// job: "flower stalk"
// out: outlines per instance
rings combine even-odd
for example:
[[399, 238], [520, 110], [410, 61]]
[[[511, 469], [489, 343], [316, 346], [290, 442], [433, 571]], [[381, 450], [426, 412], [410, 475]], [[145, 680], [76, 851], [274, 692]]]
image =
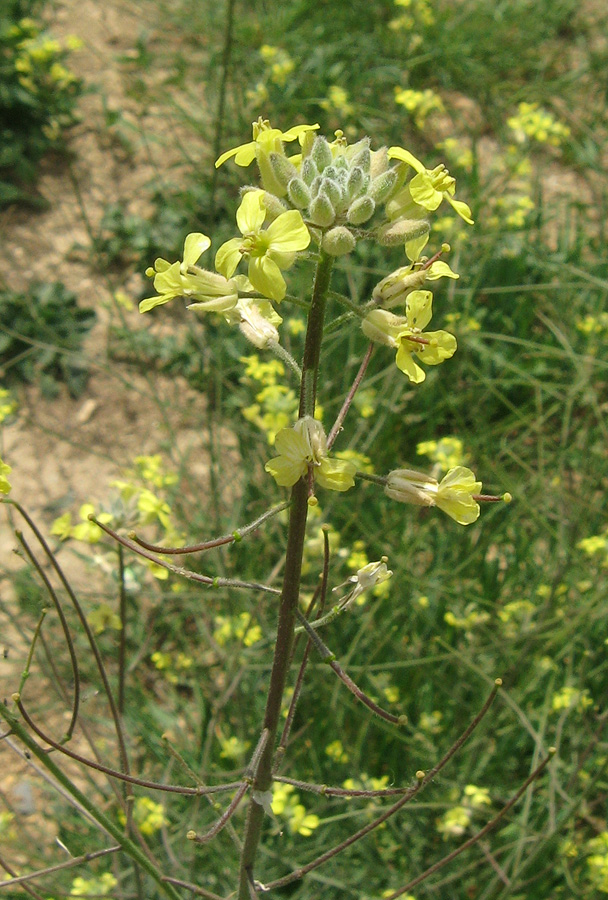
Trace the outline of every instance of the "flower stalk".
[[[282, 700], [289, 668], [300, 589], [301, 574], [308, 506], [308, 483], [301, 478], [292, 486], [285, 564], [285, 573], [280, 601], [275, 649], [263, 725], [269, 736], [261, 756], [253, 784], [246, 823], [239, 875], [238, 900], [250, 900], [250, 888], [265, 812], [263, 806], [255, 799], [271, 789], [274, 751]], [[314, 416], [319, 363], [327, 294], [331, 277], [333, 258], [321, 251], [315, 274], [303, 357], [299, 412], [300, 416]]]

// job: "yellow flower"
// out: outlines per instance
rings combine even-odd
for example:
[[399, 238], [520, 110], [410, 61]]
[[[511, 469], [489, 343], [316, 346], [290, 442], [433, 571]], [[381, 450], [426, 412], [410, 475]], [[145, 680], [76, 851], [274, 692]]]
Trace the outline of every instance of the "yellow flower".
[[388, 158], [397, 159], [408, 164], [416, 170], [416, 174], [405, 188], [388, 204], [387, 211], [390, 218], [398, 218], [407, 213], [412, 214], [409, 201], [428, 211], [435, 211], [445, 198], [461, 218], [469, 224], [473, 224], [470, 209], [466, 203], [454, 199], [455, 187], [455, 180], [449, 173], [443, 163], [431, 170], [426, 169], [422, 163], [408, 151], [399, 147], [391, 147], [388, 151]]
[[139, 304], [139, 313], [144, 313], [177, 297], [187, 298], [189, 307], [202, 309], [211, 312], [224, 313], [234, 308], [238, 299], [238, 291], [235, 283], [216, 273], [201, 269], [195, 265], [202, 254], [210, 245], [210, 239], [202, 233], [191, 233], [185, 238], [183, 260], [172, 264], [161, 258], [156, 260], [153, 267], [149, 267], [146, 271], [147, 276], [154, 276], [154, 286], [160, 296], [144, 299]]
[[449, 470], [441, 482], [425, 474], [409, 469], [395, 470], [388, 475], [385, 492], [392, 499], [421, 506], [438, 506], [459, 524], [468, 525], [476, 521], [480, 513], [480, 506], [475, 498], [481, 491], [482, 483], [475, 480], [474, 472], [465, 467], [458, 466]]
[[[86, 503], [81, 506], [79, 512], [81, 522], [72, 528], [69, 534], [72, 538], [92, 544], [98, 542], [102, 538], [104, 533], [98, 525], [88, 519], [89, 515], [95, 515], [95, 507], [91, 504]], [[101, 512], [95, 516], [102, 524], [109, 524], [112, 520], [112, 514]], [[65, 525], [64, 517], [54, 523], [53, 530], [62, 521]], [[52, 532], [60, 535], [63, 540], [67, 535], [61, 534], [56, 529]]]
[[406, 300], [407, 296], [417, 289], [422, 287], [426, 280], [432, 281], [444, 277], [458, 279], [459, 275], [451, 270], [450, 266], [444, 261], [437, 259], [427, 268], [423, 268], [420, 262], [414, 262], [408, 266], [399, 268], [380, 281], [375, 287], [372, 294], [373, 299], [378, 303], [389, 309]]
[[237, 223], [243, 238], [235, 238], [225, 243], [219, 248], [215, 259], [216, 269], [228, 279], [232, 277], [242, 257], [249, 258], [248, 277], [254, 289], [264, 296], [280, 302], [286, 294], [286, 284], [281, 272], [293, 264], [296, 252], [307, 248], [310, 242], [310, 235], [299, 210], [292, 210], [282, 213], [272, 221], [267, 229], [263, 229], [267, 211], [263, 201], [264, 191], [254, 190], [245, 194], [236, 215]]
[[12, 471], [11, 467], [7, 464], [3, 462], [0, 457], [0, 494], [8, 494], [11, 490], [11, 486], [6, 476]]
[[246, 168], [256, 157], [256, 150], [261, 146], [267, 153], [274, 152], [283, 153], [282, 142], [292, 142], [308, 131], [318, 130], [319, 125], [297, 125], [283, 133], [278, 129], [272, 128], [268, 120], [264, 120], [260, 117], [256, 122], [252, 123], [253, 133], [253, 140], [223, 153], [215, 163], [216, 168], [220, 166], [226, 161], [233, 157], [236, 164]]
[[283, 429], [277, 434], [275, 443], [280, 455], [268, 461], [264, 469], [271, 474], [280, 486], [291, 487], [307, 473], [310, 464], [314, 478], [322, 487], [338, 491], [346, 491], [354, 485], [354, 476], [357, 469], [355, 464], [347, 460], [329, 459], [326, 438], [322, 424], [308, 415], [298, 420], [293, 427]]
[[458, 437], [447, 436], [437, 441], [432, 440], [418, 443], [416, 449], [417, 455], [426, 455], [436, 464], [438, 468], [446, 471], [462, 464], [465, 460], [465, 455], [462, 441]]
[[417, 384], [425, 380], [425, 371], [412, 359], [412, 353], [429, 365], [436, 365], [453, 356], [457, 347], [456, 338], [447, 331], [428, 332], [422, 333], [432, 316], [432, 296], [431, 291], [412, 291], [406, 298], [406, 317], [397, 316], [383, 309], [372, 310], [363, 320], [362, 327], [364, 334], [372, 340], [397, 349], [396, 362], [399, 369], [406, 374], [410, 381]]

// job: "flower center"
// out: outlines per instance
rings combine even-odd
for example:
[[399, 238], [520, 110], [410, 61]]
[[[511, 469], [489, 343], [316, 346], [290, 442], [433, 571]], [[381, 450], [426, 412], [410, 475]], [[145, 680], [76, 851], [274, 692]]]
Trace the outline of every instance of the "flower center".
[[253, 258], [260, 258], [265, 256], [270, 246], [270, 240], [266, 231], [259, 231], [257, 232], [251, 232], [244, 235], [240, 250], [242, 254], [246, 255]]

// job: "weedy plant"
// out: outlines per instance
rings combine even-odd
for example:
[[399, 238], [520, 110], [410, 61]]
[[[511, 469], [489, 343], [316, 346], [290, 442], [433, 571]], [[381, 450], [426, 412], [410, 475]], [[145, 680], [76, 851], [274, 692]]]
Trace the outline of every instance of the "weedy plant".
[[78, 308], [76, 296], [60, 282], [33, 284], [28, 292], [0, 291], [0, 314], [4, 323], [0, 337], [0, 366], [5, 380], [11, 385], [19, 381], [37, 382], [47, 396], [57, 394], [59, 382], [65, 382], [72, 396], [80, 396], [88, 378], [88, 368], [82, 352], [82, 342], [96, 321], [95, 310]]
[[[70, 657], [72, 692], [69, 722], [63, 739], [54, 737], [30, 709], [25, 688], [35, 645], [43, 632], [41, 617], [19, 688], [13, 695], [14, 708], [0, 707], [8, 729], [115, 843], [100, 853], [124, 852], [135, 864], [135, 876], [124, 873], [121, 887], [148, 896], [180, 897], [183, 890], [207, 897], [234, 896], [246, 900], [303, 880], [392, 819], [444, 769], [485, 717], [501, 684], [499, 677], [476, 715], [431, 767], [414, 771], [403, 785], [392, 786], [363, 772], [355, 773], [348, 786], [333, 786], [285, 776], [281, 770], [299, 736], [293, 727], [311, 655], [315, 654], [337, 679], [384, 728], [402, 729], [408, 717], [382, 703], [357, 683], [332, 652], [328, 626], [339, 618], [353, 616], [364, 593], [380, 589], [392, 576], [387, 556], [361, 562], [345, 584], [333, 585], [331, 532], [327, 525], [321, 530], [319, 566], [305, 556], [306, 526], [322, 498], [335, 493], [344, 505], [359, 482], [385, 495], [386, 501], [426, 508], [465, 526], [474, 526], [483, 503], [509, 502], [509, 494], [484, 494], [474, 472], [459, 462], [454, 442], [420, 448], [438, 463], [433, 472], [420, 472], [399, 459], [385, 476], [374, 474], [353, 454], [339, 450], [373, 353], [393, 354], [403, 383], [423, 391], [427, 368], [449, 362], [457, 350], [456, 338], [447, 330], [428, 330], [433, 312], [433, 281], [459, 278], [444, 259], [451, 249], [445, 242], [429, 247], [432, 214], [446, 202], [466, 224], [473, 224], [471, 209], [455, 195], [455, 180], [442, 164], [430, 170], [402, 146], [373, 149], [367, 137], [350, 144], [340, 130], [331, 141], [317, 133], [318, 125], [298, 125], [283, 132], [261, 119], [253, 124], [252, 140], [219, 156], [216, 167], [232, 160], [244, 169], [256, 160], [261, 182], [244, 186], [235, 219], [240, 234], [219, 246], [213, 272], [198, 265], [212, 240], [198, 231], [186, 237], [181, 261], [158, 259], [148, 271], [157, 292], [139, 304], [142, 314], [179, 298], [198, 315], [211, 316], [240, 331], [257, 350], [279, 358], [272, 377], [287, 371], [298, 383], [297, 410], [286, 404], [287, 423], [273, 435], [274, 449], [263, 469], [289, 496], [240, 529], [193, 545], [177, 547], [163, 493], [172, 483], [153, 458], [141, 458], [138, 465], [149, 486], [135, 491], [129, 482], [119, 483], [120, 505], [94, 517], [83, 507], [79, 525], [64, 517], [56, 525], [55, 534], [93, 541], [103, 531], [119, 545], [120, 611], [98, 610], [95, 620], [87, 616], [40, 531], [19, 503], [6, 500], [26, 521], [71, 602], [95, 662], [114, 725], [120, 766], [87, 757], [69, 746], [80, 712], [79, 642], [74, 639], [57, 592], [26, 538], [18, 531], [23, 550], [42, 578], [58, 616]], [[257, 683], [265, 695], [263, 719], [253, 724], [242, 703], [239, 715], [253, 750], [235, 778], [208, 786], [172, 745], [170, 730], [164, 741], [174, 761], [184, 766], [193, 785], [154, 781], [132, 773], [124, 725], [126, 668], [125, 641], [127, 618], [125, 550], [162, 571], [230, 596], [230, 614], [217, 620], [213, 640], [216, 651], [234, 633], [245, 648], [260, 640], [260, 630], [233, 600], [242, 591], [277, 602], [273, 636], [261, 645], [271, 657], [268, 679]], [[298, 800], [302, 792], [362, 802], [365, 823], [302, 865], [283, 858], [269, 865], [265, 828], [279, 815], [295, 835], [309, 836], [320, 823]], [[137, 786], [197, 802], [206, 797], [219, 814], [207, 831], [182, 831], [203, 856], [192, 867], [196, 880], [178, 877], [159, 861], [161, 849], [145, 840], [165, 826], [162, 807], [133, 793]], [[245, 542], [286, 511], [288, 517], [285, 548], [266, 547], [275, 565], [273, 578], [263, 582], [213, 575], [176, 564], [174, 558]], [[323, 391], [324, 337], [344, 329], [360, 329], [369, 342], [329, 431], [324, 429], [319, 410], [326, 401]], [[381, 249], [404, 247], [406, 263], [380, 279], [363, 304], [331, 288], [332, 269], [367, 242]], [[552, 752], [533, 764], [530, 775], [492, 817], [457, 848], [432, 865], [425, 859], [420, 874], [384, 893], [389, 898], [401, 897], [494, 829], [547, 764]], [[110, 812], [94, 802], [58, 762], [64, 756], [119, 783]], [[468, 784], [458, 807], [440, 823], [445, 834], [462, 834], [488, 802], [485, 790]], [[296, 309], [306, 316], [302, 360], [296, 360], [281, 339], [282, 315], [277, 310]], [[108, 626], [120, 633], [119, 687], [114, 691], [96, 633]], [[213, 864], [205, 846], [224, 830], [233, 838], [234, 862]], [[290, 291], [287, 278], [296, 261], [313, 268], [310, 292]], [[153, 658], [158, 669], [173, 670], [175, 682], [192, 661], [157, 652]], [[244, 749], [235, 735], [218, 734], [224, 759], [238, 759]], [[152, 544], [134, 531], [152, 520], [162, 527], [163, 539]], [[0, 491], [9, 492], [9, 466], [2, 462]], [[336, 733], [331, 752], [336, 759], [345, 754]], [[216, 795], [232, 795], [222, 812], [215, 804]], [[243, 804], [248, 806], [240, 837], [236, 830]], [[245, 360], [251, 372], [260, 371], [258, 357]], [[230, 702], [241, 675], [226, 690], [226, 703]], [[213, 892], [205, 874], [207, 862], [214, 871]], [[113, 886], [95, 882], [93, 890], [106, 894]], [[368, 816], [369, 803], [389, 802]], [[389, 704], [399, 699], [389, 688], [383, 692]], [[272, 584], [282, 572], [282, 586]]]
[[2, 139], [0, 154], [0, 206], [17, 201], [35, 199], [26, 187], [36, 179], [38, 162], [47, 151], [64, 149], [65, 130], [76, 121], [76, 102], [82, 91], [82, 82], [66, 65], [70, 52], [82, 46], [78, 38], [72, 35], [64, 42], [58, 41], [33, 17], [39, 5], [35, 0], [7, 0], [0, 12], [0, 132]]

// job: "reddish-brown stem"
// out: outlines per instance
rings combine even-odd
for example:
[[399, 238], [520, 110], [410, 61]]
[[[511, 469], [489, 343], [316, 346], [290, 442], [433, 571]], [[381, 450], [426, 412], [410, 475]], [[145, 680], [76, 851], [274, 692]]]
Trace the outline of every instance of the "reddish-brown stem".
[[374, 345], [370, 342], [358, 372], [349, 391], [333, 426], [327, 438], [327, 446], [330, 450], [335, 440], [341, 429], [351, 404], [364, 376], [373, 353]]
[[[273, 767], [273, 774], [279, 769], [286, 750], [297, 706], [300, 696], [312, 644], [308, 638], [304, 651], [285, 723], [279, 744], [275, 756]], [[317, 593], [320, 593], [321, 599], [316, 618], [321, 618], [324, 611], [326, 599], [329, 570], [330, 551], [329, 542], [329, 530], [325, 525], [323, 529], [324, 549], [324, 562], [321, 583], [314, 595], [305, 616], [307, 621], [313, 607]], [[294, 646], [297, 642], [297, 637]]]
[[183, 880], [168, 876], [164, 876], [162, 880], [167, 883], [178, 887], [182, 887], [187, 890], [196, 895], [205, 898], [205, 900], [224, 900], [226, 899], [206, 889]]
[[460, 846], [427, 869], [420, 875], [413, 879], [401, 888], [388, 896], [385, 900], [395, 900], [438, 871], [466, 850], [475, 844], [496, 827], [506, 814], [516, 803], [531, 783], [538, 778], [554, 754], [554, 749], [530, 775], [500, 812], [478, 832]]
[[268, 519], [282, 511], [290, 505], [288, 500], [268, 510], [253, 522], [224, 536], [197, 544], [179, 548], [165, 547], [149, 543], [140, 538], [133, 532], [129, 532], [129, 537], [139, 546], [149, 551], [166, 555], [181, 555], [204, 551], [210, 549], [231, 543], [238, 542], [245, 536], [257, 528]]
[[352, 845], [377, 828], [394, 815], [437, 775], [464, 744], [482, 720], [490, 708], [502, 683], [500, 679], [496, 679], [495, 685], [481, 710], [462, 734], [452, 745], [441, 760], [396, 802], [375, 819], [346, 839], [306, 865], [299, 868], [288, 875], [266, 884], [268, 890], [285, 886], [300, 879], [309, 872], [314, 870]]
[[29, 715], [24, 707], [18, 694], [14, 694], [13, 698], [24, 720], [39, 738], [54, 749], [87, 767], [104, 773], [121, 781], [164, 792], [188, 795], [200, 795], [217, 793], [237, 788], [241, 785], [242, 781], [209, 787], [191, 787], [165, 784], [147, 781], [111, 768], [82, 756], [56, 741], [40, 729]]
[[411, 790], [411, 786], [407, 787], [381, 789], [375, 790], [339, 788], [321, 784], [314, 784], [283, 776], [275, 775], [275, 780], [279, 782], [289, 784], [301, 790], [324, 796], [348, 798], [355, 798], [376, 799], [386, 797], [401, 796]]
[[249, 787], [249, 783], [243, 783], [238, 789], [234, 797], [222, 815], [221, 815], [210, 829], [202, 834], [191, 832], [188, 833], [188, 839], [196, 843], [201, 844], [206, 843], [218, 834], [225, 826], [236, 811]]
[[399, 716], [389, 713], [377, 704], [363, 692], [335, 660], [331, 652], [301, 613], [296, 611], [297, 617], [309, 636], [310, 642], [314, 644], [315, 648], [322, 658], [326, 662], [355, 697], [379, 717], [392, 724], [399, 724], [400, 720]]
[[66, 618], [56, 593], [46, 574], [31, 550], [24, 536], [20, 531], [15, 531], [16, 535], [27, 555], [43, 582], [57, 612], [68, 650], [74, 682], [72, 712], [70, 721], [65, 736], [65, 740], [69, 740], [73, 733], [78, 715], [80, 695], [80, 677], [76, 654]]
[[134, 541], [122, 536], [106, 525], [97, 520], [94, 516], [89, 516], [90, 520], [116, 541], [131, 550], [138, 555], [151, 561], [157, 565], [185, 578], [214, 587], [228, 587], [244, 589], [258, 590], [279, 595], [281, 590], [262, 584], [202, 575], [187, 569], [170, 564], [141, 547]]

